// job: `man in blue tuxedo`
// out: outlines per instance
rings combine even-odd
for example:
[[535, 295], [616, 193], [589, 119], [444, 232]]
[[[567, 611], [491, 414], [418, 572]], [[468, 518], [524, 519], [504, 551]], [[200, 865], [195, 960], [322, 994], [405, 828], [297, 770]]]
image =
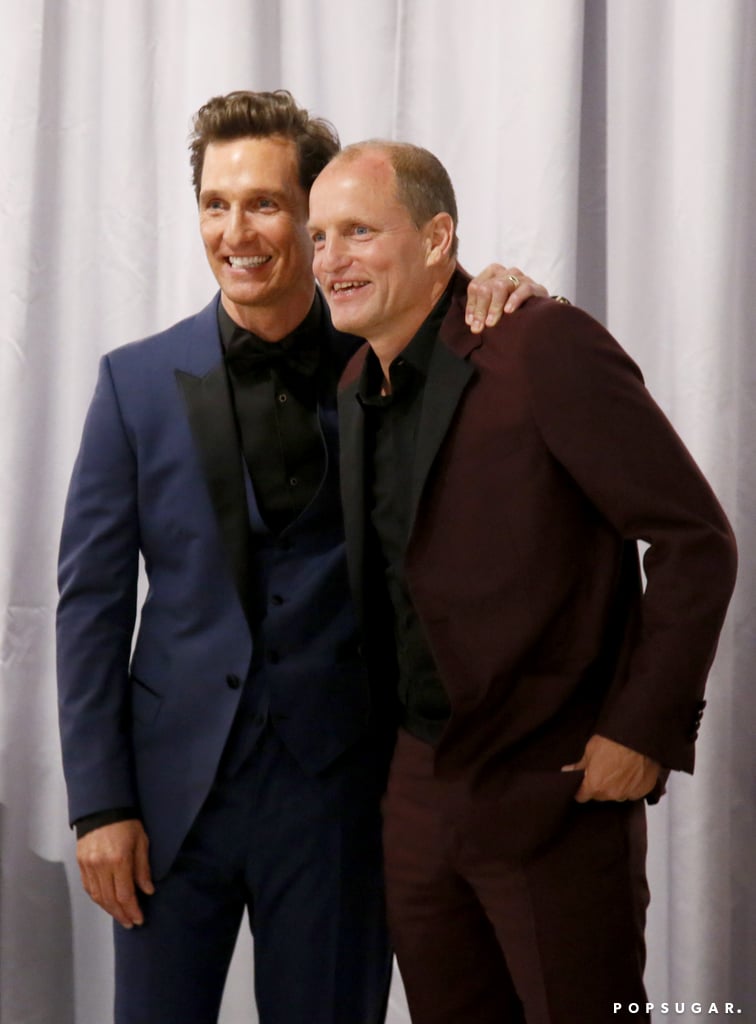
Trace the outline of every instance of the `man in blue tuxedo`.
[[[306, 227], [310, 184], [340, 146], [331, 125], [311, 117], [282, 92], [239, 92], [210, 100], [195, 117], [191, 156], [202, 238], [221, 291], [201, 312], [152, 337], [117, 349], [104, 357], [68, 493], [61, 545], [57, 634], [60, 722], [71, 820], [77, 827], [77, 853], [85, 889], [115, 920], [116, 1024], [210, 1024], [217, 1019], [225, 978], [245, 906], [255, 938], [255, 987], [260, 1021], [272, 1024], [376, 1024], [384, 1018], [391, 958], [385, 933], [378, 807], [393, 732], [393, 709], [380, 692], [372, 692], [362, 662], [347, 579], [339, 493], [336, 382], [357, 341], [334, 330], [311, 273], [312, 246]], [[480, 330], [490, 297], [494, 319], [539, 289], [517, 272], [499, 268], [498, 279], [473, 291], [469, 320]], [[139, 555], [150, 581], [134, 644]]]

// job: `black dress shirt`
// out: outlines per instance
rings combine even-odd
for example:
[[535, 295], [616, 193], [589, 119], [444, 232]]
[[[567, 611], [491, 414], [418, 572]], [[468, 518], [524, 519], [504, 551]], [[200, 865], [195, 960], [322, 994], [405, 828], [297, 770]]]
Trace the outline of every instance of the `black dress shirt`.
[[383, 557], [386, 583], [394, 614], [394, 631], [399, 670], [399, 696], [404, 727], [418, 738], [434, 744], [440, 736], [451, 712], [448, 697], [439, 675], [421, 622], [413, 606], [404, 575], [404, 561], [411, 527], [410, 518], [411, 484], [417, 433], [429, 363], [439, 328], [451, 301], [447, 291], [407, 346], [390, 365], [390, 393], [383, 395], [384, 378], [378, 359], [372, 351], [368, 353], [359, 387], [358, 398], [366, 416], [366, 451], [368, 492], [371, 503], [369, 524], [375, 532]]
[[218, 318], [242, 447], [262, 517], [268, 527], [278, 533], [298, 517], [315, 495], [325, 472], [326, 454], [318, 420], [317, 403], [321, 364], [322, 333], [325, 325], [323, 303], [318, 291], [306, 318], [293, 332], [280, 341], [270, 343], [236, 325], [220, 303]]

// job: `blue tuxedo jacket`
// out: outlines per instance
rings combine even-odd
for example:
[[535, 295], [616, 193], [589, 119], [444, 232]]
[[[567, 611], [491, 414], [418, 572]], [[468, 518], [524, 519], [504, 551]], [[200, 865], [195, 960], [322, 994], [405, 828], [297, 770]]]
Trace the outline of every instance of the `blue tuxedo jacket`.
[[[242, 459], [218, 331], [217, 296], [204, 310], [162, 333], [115, 350], [103, 358], [67, 500], [61, 544], [57, 633], [60, 725], [71, 821], [100, 810], [138, 806], [148, 832], [154, 874], [165, 874], [212, 784], [251, 663], [255, 612], [250, 599], [256, 554], [247, 511], [252, 492]], [[358, 650], [346, 573], [338, 498], [335, 383], [355, 340], [328, 330], [324, 339], [335, 382], [321, 397], [319, 414], [330, 467], [319, 496], [321, 527], [308, 533], [301, 557], [291, 560], [290, 591], [298, 596], [289, 609], [291, 648], [302, 653], [289, 659], [273, 698], [282, 736], [308, 772], [318, 772], [366, 732], [371, 705]], [[134, 640], [139, 556], [143, 558], [149, 586]]]

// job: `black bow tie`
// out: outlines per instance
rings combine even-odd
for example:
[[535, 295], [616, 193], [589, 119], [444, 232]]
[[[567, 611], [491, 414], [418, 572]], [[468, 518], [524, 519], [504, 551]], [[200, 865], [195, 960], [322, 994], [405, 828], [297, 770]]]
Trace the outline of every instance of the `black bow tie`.
[[285, 375], [290, 371], [296, 374], [311, 377], [318, 368], [320, 357], [320, 346], [317, 331], [299, 331], [278, 342], [266, 342], [238, 326], [232, 334], [226, 354], [226, 363], [236, 376], [259, 375], [261, 370], [273, 368]]

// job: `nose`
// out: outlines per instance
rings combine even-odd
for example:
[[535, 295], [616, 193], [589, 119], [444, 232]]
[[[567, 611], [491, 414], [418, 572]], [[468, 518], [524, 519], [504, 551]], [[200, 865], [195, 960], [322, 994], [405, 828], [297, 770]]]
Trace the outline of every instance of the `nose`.
[[326, 234], [324, 238], [316, 244], [314, 259], [316, 272], [333, 273], [342, 269], [349, 261], [347, 250], [343, 239], [337, 234]]
[[249, 238], [251, 234], [250, 225], [247, 223], [244, 210], [239, 207], [233, 206], [229, 208], [224, 227], [224, 238], [227, 244], [232, 247]]

